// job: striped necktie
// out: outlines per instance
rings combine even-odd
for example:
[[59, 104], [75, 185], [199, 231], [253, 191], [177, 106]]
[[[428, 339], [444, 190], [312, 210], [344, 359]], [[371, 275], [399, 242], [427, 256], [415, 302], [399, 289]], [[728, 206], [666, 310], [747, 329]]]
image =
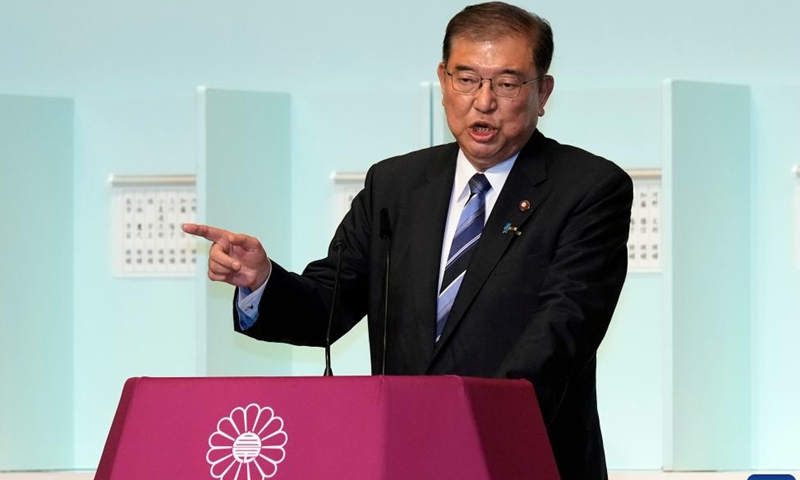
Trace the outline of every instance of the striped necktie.
[[470, 259], [480, 237], [485, 223], [485, 194], [491, 189], [491, 185], [484, 174], [477, 173], [469, 180], [470, 196], [461, 214], [448, 256], [437, 304], [437, 314], [435, 342], [439, 341], [452, 306], [465, 274]]

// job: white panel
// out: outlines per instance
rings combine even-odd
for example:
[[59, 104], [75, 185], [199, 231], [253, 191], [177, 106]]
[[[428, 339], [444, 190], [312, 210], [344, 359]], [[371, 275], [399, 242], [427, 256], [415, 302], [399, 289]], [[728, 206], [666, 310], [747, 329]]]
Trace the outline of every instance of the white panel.
[[181, 224], [196, 222], [196, 192], [192, 182], [180, 182], [173, 184], [158, 181], [159, 177], [137, 177], [138, 181], [122, 181], [112, 178], [113, 190], [112, 197], [114, 274], [118, 276], [192, 276], [196, 270], [196, 243], [193, 237], [186, 235], [181, 229]]
[[334, 199], [332, 215], [335, 224], [338, 224], [349, 210], [353, 199], [363, 188], [366, 176], [366, 172], [332, 172], [330, 176], [334, 183]]
[[632, 207], [630, 233], [628, 242], [629, 270], [636, 272], [657, 272], [661, 270], [661, 181], [659, 173], [651, 175], [645, 174], [639, 174], [635, 171], [629, 171], [634, 181], [634, 198]]

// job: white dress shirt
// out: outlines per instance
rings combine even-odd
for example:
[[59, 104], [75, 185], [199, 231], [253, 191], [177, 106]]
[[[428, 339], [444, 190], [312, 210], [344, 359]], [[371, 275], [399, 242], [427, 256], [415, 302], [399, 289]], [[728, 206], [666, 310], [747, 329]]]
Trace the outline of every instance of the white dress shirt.
[[482, 172], [478, 171], [467, 159], [463, 152], [459, 149], [455, 176], [447, 218], [445, 232], [442, 245], [442, 249], [437, 289], [437, 294], [440, 289], [449, 252], [462, 211], [470, 195], [469, 180], [477, 173], [484, 173], [492, 188], [485, 195], [485, 212], [484, 225], [488, 218], [505, 183], [519, 153], [506, 160]]

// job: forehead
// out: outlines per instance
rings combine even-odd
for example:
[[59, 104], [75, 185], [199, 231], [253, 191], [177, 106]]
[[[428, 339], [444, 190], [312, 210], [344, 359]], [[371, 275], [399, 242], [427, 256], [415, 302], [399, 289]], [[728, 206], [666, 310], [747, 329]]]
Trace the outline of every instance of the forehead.
[[463, 69], [528, 72], [534, 70], [533, 53], [529, 40], [524, 37], [516, 35], [508, 35], [482, 39], [475, 39], [464, 36], [455, 37], [452, 41], [450, 55], [447, 63], [449, 67]]

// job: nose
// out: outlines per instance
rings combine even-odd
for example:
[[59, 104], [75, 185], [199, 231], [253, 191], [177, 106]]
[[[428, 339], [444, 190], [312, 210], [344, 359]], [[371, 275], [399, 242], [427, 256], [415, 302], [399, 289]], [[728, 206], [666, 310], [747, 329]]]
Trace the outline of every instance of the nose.
[[491, 111], [496, 108], [496, 96], [492, 88], [492, 84], [490, 79], [482, 79], [479, 87], [475, 94], [475, 96], [473, 104], [476, 109], [484, 113]]

